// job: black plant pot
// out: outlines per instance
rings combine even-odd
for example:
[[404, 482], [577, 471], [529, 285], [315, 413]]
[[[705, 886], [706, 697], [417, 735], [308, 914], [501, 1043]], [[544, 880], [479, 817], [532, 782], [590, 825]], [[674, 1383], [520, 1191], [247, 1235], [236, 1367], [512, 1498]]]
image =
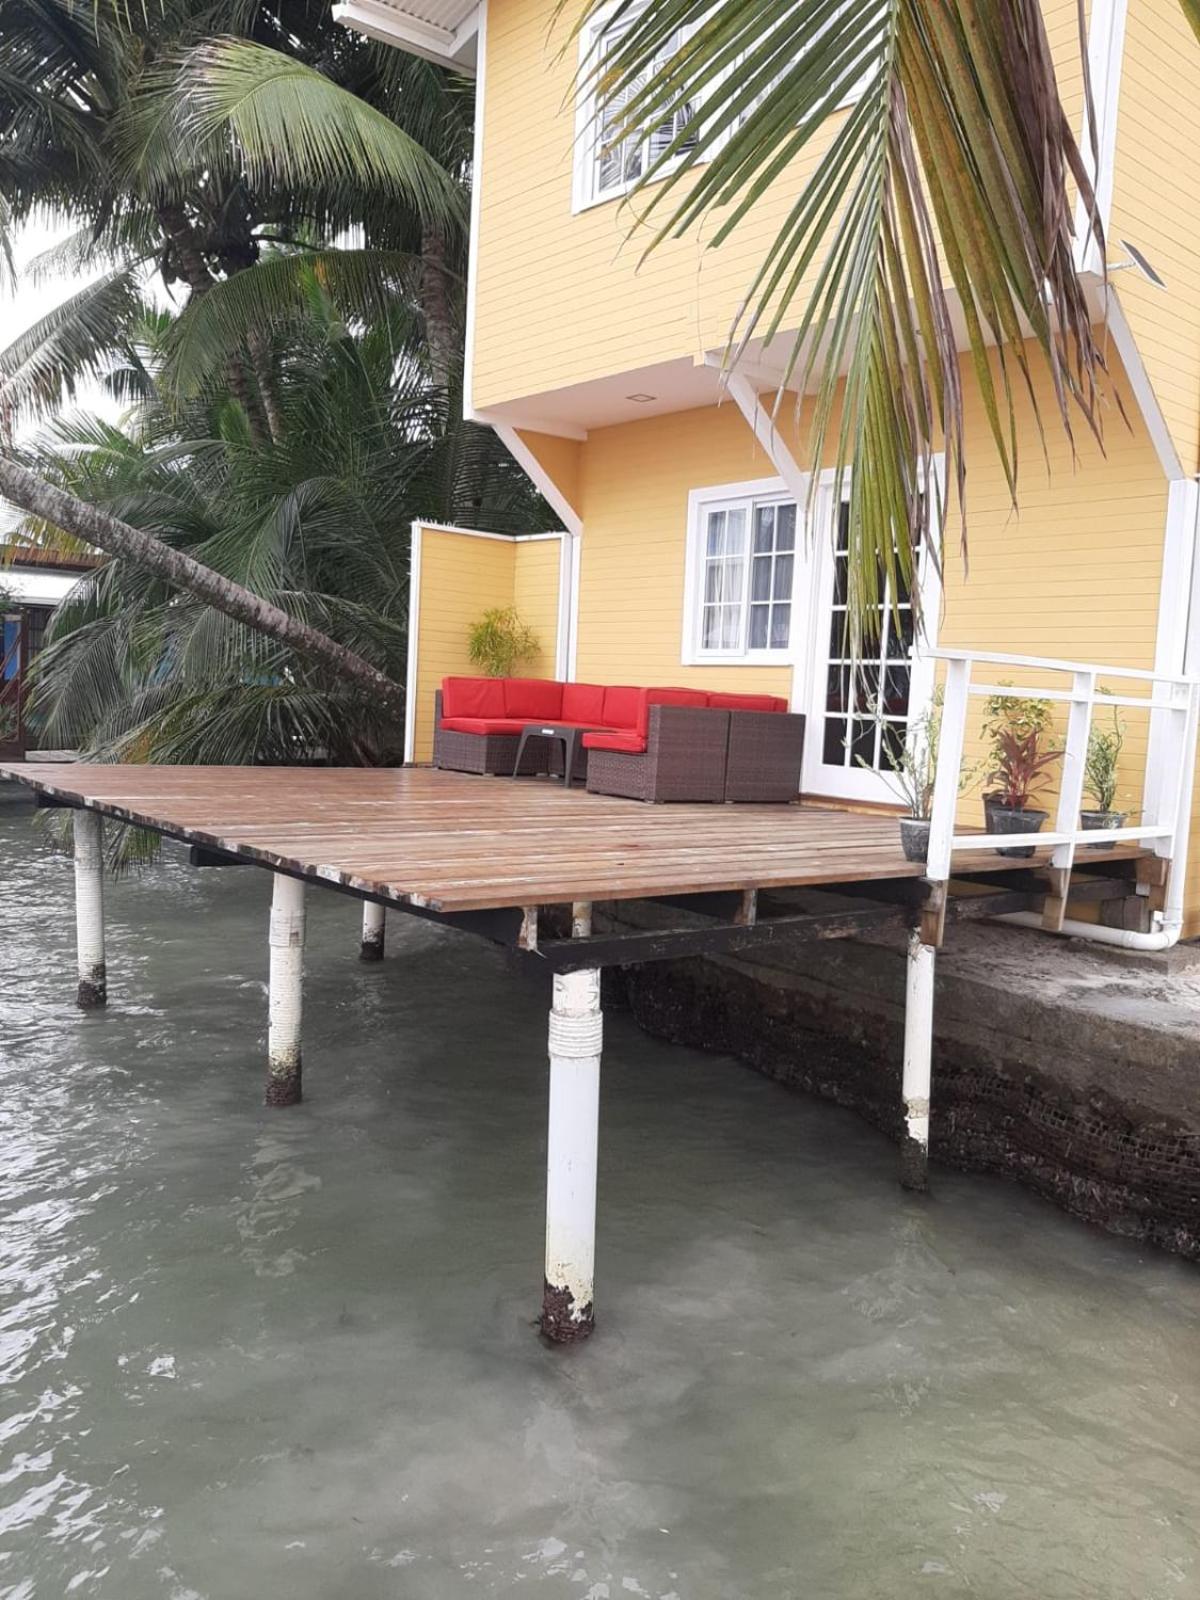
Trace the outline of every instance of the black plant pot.
[[930, 820], [903, 816], [899, 821], [902, 848], [906, 861], [918, 863], [927, 862], [930, 826]]
[[985, 831], [989, 833], [1000, 831], [993, 826], [993, 818], [997, 809], [1002, 809], [999, 795], [985, 793], [982, 798], [985, 822]]
[[[1082, 811], [1080, 818], [1081, 827], [1085, 830], [1105, 830], [1124, 827], [1129, 813], [1120, 813], [1113, 811]], [[1087, 845], [1087, 849], [1099, 850], [1111, 848], [1109, 844], [1101, 842]]]
[[[1016, 834], [1040, 831], [1049, 816], [1048, 812], [1034, 809], [1010, 809], [993, 803], [988, 832], [999, 834]], [[1035, 848], [1032, 844], [1012, 847], [997, 847], [997, 853], [1007, 857], [1028, 858], [1034, 854]]]

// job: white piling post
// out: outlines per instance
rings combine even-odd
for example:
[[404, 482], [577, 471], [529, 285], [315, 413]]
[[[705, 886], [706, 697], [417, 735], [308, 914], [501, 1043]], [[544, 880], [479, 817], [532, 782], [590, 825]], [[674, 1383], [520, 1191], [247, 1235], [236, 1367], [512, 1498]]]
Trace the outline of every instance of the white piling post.
[[268, 1069], [265, 1104], [277, 1107], [295, 1104], [301, 1101], [301, 1040], [303, 953], [305, 930], [305, 882], [282, 874], [274, 874], [269, 940], [270, 951]]
[[905, 1026], [902, 1086], [905, 1122], [901, 1151], [900, 1181], [905, 1188], [922, 1191], [928, 1188], [928, 1163], [934, 999], [935, 949], [921, 940], [919, 929], [909, 934], [907, 961]]
[[77, 1004], [81, 1009], [95, 1009], [105, 1006], [107, 997], [103, 897], [103, 819], [99, 813], [89, 809], [77, 809], [73, 819], [78, 977]]
[[385, 941], [386, 911], [384, 906], [370, 901], [364, 901], [363, 911], [360, 953], [360, 959], [365, 962], [377, 962], [383, 960]]
[[545, 1276], [541, 1331], [551, 1341], [563, 1343], [586, 1339], [594, 1325], [594, 1274], [600, 1071], [602, 1032], [599, 968], [555, 975], [549, 1027], [550, 1073]]

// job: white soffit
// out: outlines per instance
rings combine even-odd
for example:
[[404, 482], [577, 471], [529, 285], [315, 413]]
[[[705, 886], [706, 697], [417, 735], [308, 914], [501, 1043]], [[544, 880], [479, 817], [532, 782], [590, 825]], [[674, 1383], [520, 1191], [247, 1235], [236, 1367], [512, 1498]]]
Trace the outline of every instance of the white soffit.
[[332, 7], [333, 18], [348, 28], [431, 61], [471, 74], [475, 72], [479, 6], [478, 0], [339, 0]]

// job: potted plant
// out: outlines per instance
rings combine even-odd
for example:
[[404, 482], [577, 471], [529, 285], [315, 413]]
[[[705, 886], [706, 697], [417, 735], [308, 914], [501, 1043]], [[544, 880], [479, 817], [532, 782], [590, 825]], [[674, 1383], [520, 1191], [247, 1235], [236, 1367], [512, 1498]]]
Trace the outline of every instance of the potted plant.
[[[907, 814], [899, 819], [901, 845], [906, 859], [913, 862], [927, 861], [932, 806], [935, 787], [942, 718], [943, 692], [940, 687], [935, 690], [929, 707], [908, 724], [907, 737], [903, 737], [903, 725], [885, 720], [878, 703], [874, 708], [881, 735], [881, 753], [886, 764], [878, 773], [907, 807]], [[858, 764], [873, 771], [874, 767], [860, 756]], [[969, 773], [960, 776], [960, 792], [968, 780]]]
[[[1047, 784], [1049, 768], [1061, 758], [1061, 750], [1045, 748], [1043, 731], [1032, 726], [1022, 733], [1010, 728], [999, 728], [993, 738], [992, 767], [988, 774], [991, 804], [987, 825], [988, 832], [996, 834], [1038, 832], [1047, 820], [1048, 813], [1030, 805], [1030, 801]], [[1034, 854], [1034, 845], [998, 847], [997, 854], [1025, 858]]]
[[[983, 761], [985, 766], [1000, 762], [1001, 738], [1010, 732], [1020, 737], [1035, 733], [1041, 742], [1048, 742], [1052, 736], [1052, 705], [1045, 699], [994, 694], [985, 701], [982, 731], [984, 738], [991, 747], [991, 756]], [[1002, 831], [993, 826], [993, 814], [997, 808], [1004, 809], [1003, 798], [999, 790], [990, 790], [982, 794], [986, 831], [990, 833]], [[1007, 681], [1001, 680], [1000, 687], [1011, 687]]]
[[489, 677], [506, 677], [514, 675], [515, 667], [536, 657], [540, 649], [538, 637], [520, 618], [514, 607], [488, 609], [470, 628], [468, 638], [468, 652], [471, 663]]
[[[1093, 725], [1090, 732], [1085, 762], [1084, 781], [1085, 792], [1096, 802], [1096, 808], [1081, 810], [1081, 825], [1084, 829], [1097, 830], [1123, 827], [1129, 812], [1115, 810], [1118, 781], [1118, 768], [1125, 737], [1124, 722], [1118, 706], [1112, 706], [1112, 728], [1106, 729]], [[1101, 843], [1088, 846], [1094, 849], [1107, 848]]]

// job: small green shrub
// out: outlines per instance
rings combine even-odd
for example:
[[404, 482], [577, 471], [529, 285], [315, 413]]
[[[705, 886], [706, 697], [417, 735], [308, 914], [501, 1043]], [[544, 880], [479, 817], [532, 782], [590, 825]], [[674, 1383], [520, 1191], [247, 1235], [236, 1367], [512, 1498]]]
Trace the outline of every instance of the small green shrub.
[[470, 662], [488, 677], [504, 677], [513, 675], [515, 667], [536, 657], [541, 649], [538, 637], [520, 618], [514, 607], [488, 609], [469, 629], [468, 650]]
[[[1084, 788], [1096, 801], [1096, 810], [1103, 812], [1113, 812], [1116, 808], [1119, 763], [1125, 739], [1125, 725], [1118, 706], [1112, 706], [1111, 727], [1103, 728], [1094, 723], [1090, 731], [1085, 763]], [[1104, 693], [1112, 692], [1101, 687]]]

